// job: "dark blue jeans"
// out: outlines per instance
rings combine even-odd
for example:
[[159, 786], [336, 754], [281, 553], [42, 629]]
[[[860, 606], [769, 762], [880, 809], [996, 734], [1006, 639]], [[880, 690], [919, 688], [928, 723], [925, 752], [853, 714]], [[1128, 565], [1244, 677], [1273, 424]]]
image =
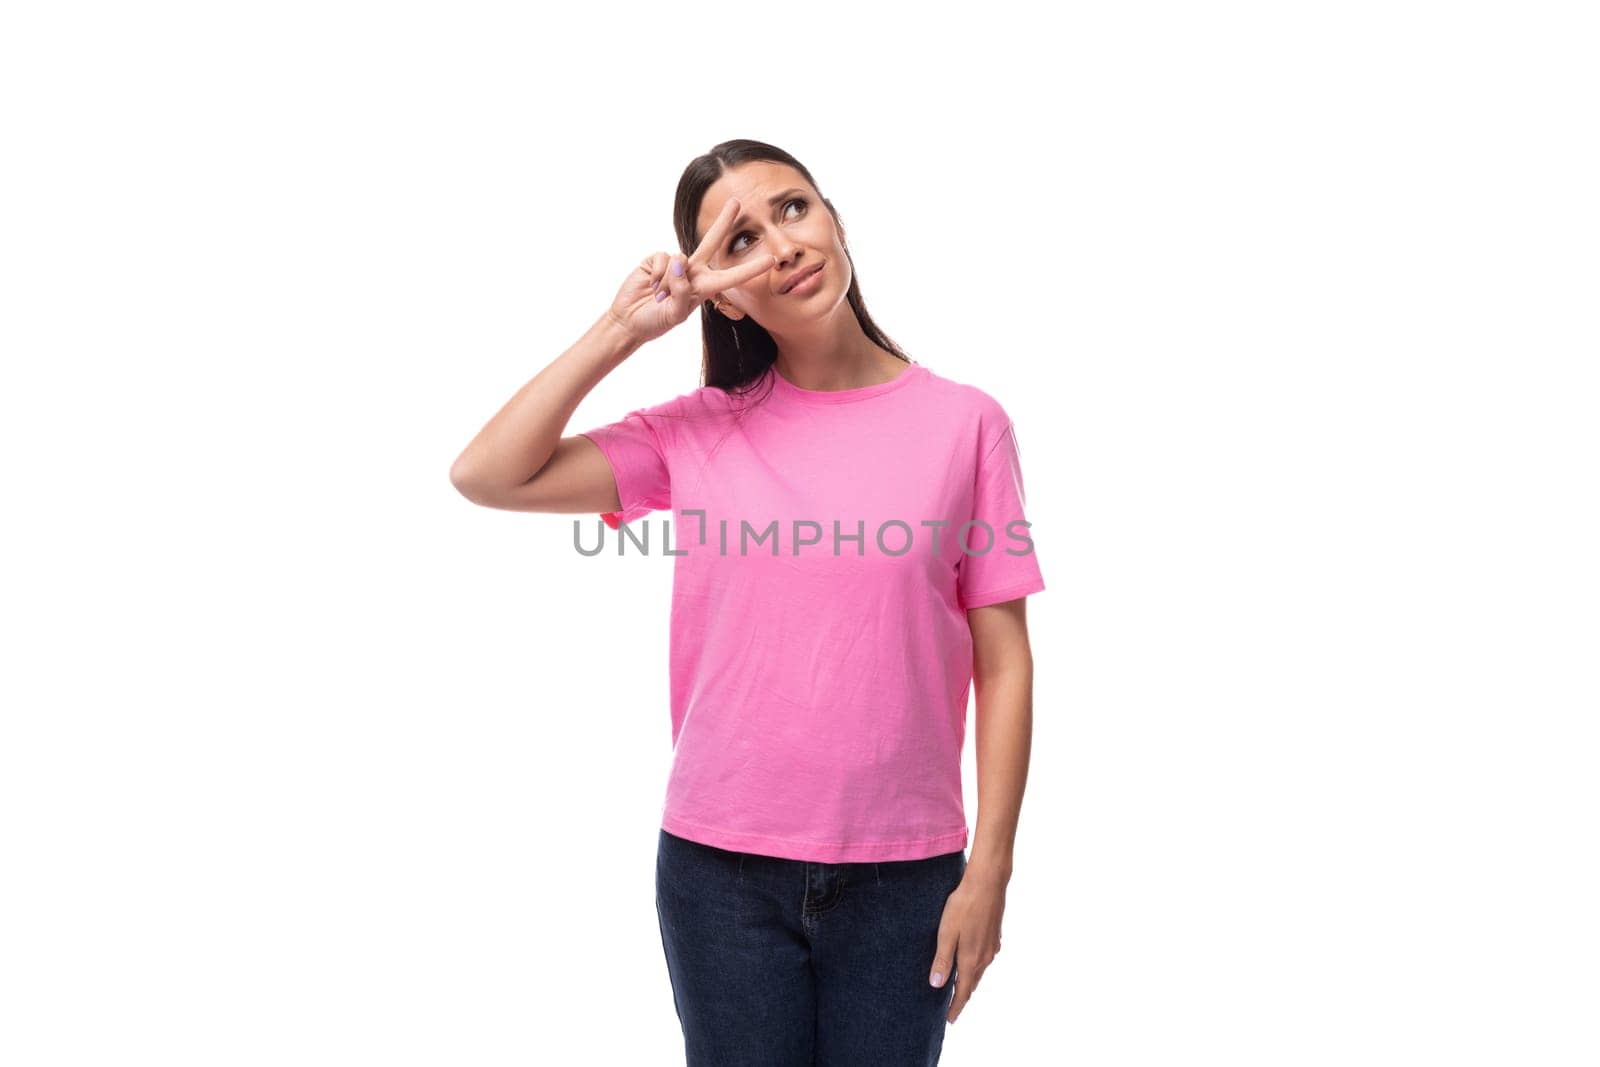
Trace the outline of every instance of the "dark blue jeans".
[[656, 906], [675, 1005], [684, 1035], [688, 1067], [919, 1067], [938, 1063], [955, 982], [936, 988], [929, 983], [943, 908], [966, 870], [964, 850], [918, 860], [827, 864], [730, 851], [660, 831], [656, 868]]

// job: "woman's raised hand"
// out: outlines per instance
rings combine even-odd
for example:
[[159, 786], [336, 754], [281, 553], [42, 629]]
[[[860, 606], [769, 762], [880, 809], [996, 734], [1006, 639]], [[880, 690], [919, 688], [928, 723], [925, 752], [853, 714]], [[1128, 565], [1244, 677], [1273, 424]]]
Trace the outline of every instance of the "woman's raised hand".
[[685, 320], [693, 310], [703, 302], [768, 272], [777, 262], [771, 254], [761, 254], [727, 269], [713, 269], [710, 264], [739, 213], [738, 199], [730, 198], [690, 257], [659, 252], [648, 257], [625, 279], [609, 312], [640, 345], [659, 336]]

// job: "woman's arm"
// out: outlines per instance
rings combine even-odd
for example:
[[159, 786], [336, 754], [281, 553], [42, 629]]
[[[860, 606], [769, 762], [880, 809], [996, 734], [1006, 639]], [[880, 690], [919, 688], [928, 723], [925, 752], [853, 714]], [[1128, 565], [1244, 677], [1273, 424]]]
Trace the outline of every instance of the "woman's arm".
[[771, 254], [755, 256], [735, 267], [718, 271], [708, 265], [740, 211], [739, 199], [730, 197], [691, 256], [654, 252], [628, 273], [610, 306], [581, 339], [521, 388], [467, 446], [449, 471], [453, 486], [471, 501], [488, 507], [539, 512], [615, 512], [621, 505], [613, 471], [600, 448], [584, 436], [560, 436], [579, 403], [601, 379], [645, 343], [667, 332], [724, 290], [746, 283], [777, 265]]
[[450, 481], [463, 496], [480, 505], [511, 510], [563, 513], [606, 512], [620, 507], [613, 471], [598, 448], [584, 436], [560, 436], [579, 404], [595, 385], [640, 347], [634, 335], [608, 310], [572, 345], [519, 390], [469, 443], [450, 469]]
[[1011, 876], [1014, 843], [1031, 751], [1033, 666], [1023, 598], [968, 610], [968, 619], [973, 638], [976, 709], [976, 754], [979, 800], [978, 821], [970, 851], [969, 874], [1004, 884]]
[[977, 701], [977, 750], [979, 818], [962, 882], [947, 900], [929, 978], [934, 986], [944, 986], [953, 976], [956, 983], [946, 1020], [955, 1022], [1000, 949], [1007, 886], [1011, 875], [1013, 846], [1028, 767], [1032, 726], [1032, 660], [1025, 619], [1025, 596], [967, 610], [974, 650], [974, 678]]

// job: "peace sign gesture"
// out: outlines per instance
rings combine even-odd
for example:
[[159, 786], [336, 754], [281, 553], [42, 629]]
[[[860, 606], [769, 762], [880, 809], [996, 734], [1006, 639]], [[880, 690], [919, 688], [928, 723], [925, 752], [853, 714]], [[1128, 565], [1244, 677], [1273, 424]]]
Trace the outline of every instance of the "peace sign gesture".
[[776, 258], [768, 253], [753, 257], [748, 261], [727, 269], [712, 269], [710, 262], [740, 212], [738, 199], [729, 199], [690, 257], [657, 252], [646, 258], [624, 281], [609, 312], [641, 344], [658, 337], [685, 320], [699, 304], [763, 274], [776, 266]]

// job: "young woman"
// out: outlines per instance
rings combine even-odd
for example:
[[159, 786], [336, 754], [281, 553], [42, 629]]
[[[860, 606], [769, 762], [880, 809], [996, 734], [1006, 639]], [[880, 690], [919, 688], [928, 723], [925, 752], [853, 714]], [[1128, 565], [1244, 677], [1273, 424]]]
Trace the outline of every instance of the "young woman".
[[[770, 144], [729, 141], [690, 163], [678, 185], [674, 217], [680, 252], [648, 255], [585, 336], [525, 385], [467, 446], [450, 473], [459, 491], [482, 506], [552, 513], [598, 512], [613, 529], [658, 509], [673, 509], [669, 543], [675, 558], [669, 678], [674, 755], [658, 841], [656, 900], [663, 947], [690, 1064], [936, 1064], [947, 1022], [954, 1022], [997, 952], [1031, 738], [1032, 665], [1023, 598], [1045, 588], [1027, 530], [1017, 440], [1003, 407], [982, 390], [943, 378], [905, 355], [868, 316], [839, 216], [801, 163]], [[700, 308], [704, 348], [701, 387], [575, 436], [561, 436], [575, 408], [601, 378]], [[960, 768], [968, 699], [975, 681], [980, 817], [969, 860]]]

